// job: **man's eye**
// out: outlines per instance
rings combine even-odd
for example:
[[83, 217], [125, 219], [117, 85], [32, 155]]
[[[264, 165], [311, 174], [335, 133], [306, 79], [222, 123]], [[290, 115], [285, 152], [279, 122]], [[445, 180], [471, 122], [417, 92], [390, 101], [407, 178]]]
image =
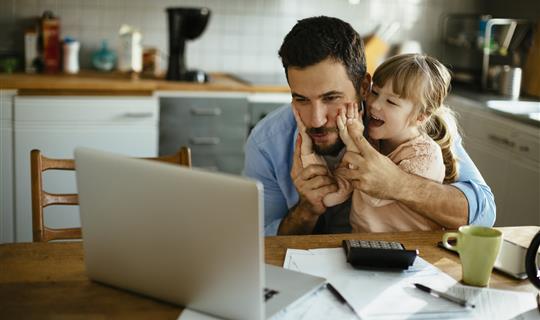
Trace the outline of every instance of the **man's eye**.
[[329, 101], [334, 101], [340, 98], [338, 97], [340, 96], [328, 96], [324, 98], [324, 100]]
[[377, 91], [373, 90], [371, 92], [372, 95], [377, 96], [379, 95]]
[[303, 103], [307, 101], [307, 99], [299, 97], [295, 97], [294, 100], [294, 101], [299, 103]]

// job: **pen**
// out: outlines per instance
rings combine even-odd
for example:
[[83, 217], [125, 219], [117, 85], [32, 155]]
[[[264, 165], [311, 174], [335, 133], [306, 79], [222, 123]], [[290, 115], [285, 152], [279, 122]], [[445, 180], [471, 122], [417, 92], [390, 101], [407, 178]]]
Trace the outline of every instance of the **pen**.
[[335, 296], [337, 300], [343, 304], [346, 304], [355, 314], [355, 311], [353, 307], [352, 306], [331, 283], [327, 282], [326, 286], [331, 293]]
[[450, 295], [446, 293], [435, 290], [428, 287], [424, 285], [418, 283], [414, 283], [415, 287], [436, 297], [444, 299], [455, 303], [460, 305], [464, 307], [468, 307], [475, 308], [475, 305], [467, 302], [465, 299], [463, 299]]

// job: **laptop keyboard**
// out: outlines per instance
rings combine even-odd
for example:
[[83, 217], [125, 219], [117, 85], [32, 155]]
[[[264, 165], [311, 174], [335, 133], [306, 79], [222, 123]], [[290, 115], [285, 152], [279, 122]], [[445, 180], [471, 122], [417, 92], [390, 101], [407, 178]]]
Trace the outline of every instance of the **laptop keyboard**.
[[277, 291], [272, 289], [264, 288], [264, 298], [265, 302], [272, 298], [272, 297], [280, 292]]

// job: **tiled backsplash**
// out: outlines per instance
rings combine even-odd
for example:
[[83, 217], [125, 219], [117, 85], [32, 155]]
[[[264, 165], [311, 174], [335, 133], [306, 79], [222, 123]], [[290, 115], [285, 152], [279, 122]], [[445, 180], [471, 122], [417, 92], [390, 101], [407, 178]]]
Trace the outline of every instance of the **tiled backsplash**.
[[200, 38], [187, 43], [187, 58], [188, 68], [198, 68], [209, 71], [246, 72], [281, 72], [281, 67], [277, 51], [285, 35], [298, 19], [316, 15], [336, 16], [351, 23], [360, 34], [367, 35], [379, 25], [393, 21], [399, 22], [401, 28], [390, 40], [394, 43], [405, 40], [418, 40], [427, 53], [437, 56], [441, 54], [439, 35], [439, 23], [442, 13], [459, 12], [480, 12], [484, 1], [456, 0], [361, 0], [356, 6], [345, 0], [153, 0], [0, 0], [0, 51], [11, 51], [22, 52], [24, 27], [31, 17], [38, 16], [45, 10], [51, 10], [61, 18], [62, 37], [71, 36], [81, 40], [80, 58], [82, 67], [89, 67], [91, 52], [97, 50], [102, 39], [107, 39], [111, 47], [116, 48], [118, 44], [118, 31], [122, 23], [130, 24], [139, 28], [143, 35], [143, 45], [156, 47], [166, 55], [168, 51], [165, 7], [175, 6], [204, 6], [210, 8], [212, 15], [207, 29]]

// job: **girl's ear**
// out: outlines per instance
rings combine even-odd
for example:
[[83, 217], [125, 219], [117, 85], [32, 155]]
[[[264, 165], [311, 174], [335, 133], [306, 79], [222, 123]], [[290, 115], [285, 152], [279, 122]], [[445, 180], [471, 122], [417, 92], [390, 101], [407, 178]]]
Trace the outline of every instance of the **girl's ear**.
[[367, 72], [362, 80], [360, 90], [360, 98], [361, 100], [365, 100], [366, 95], [371, 91], [371, 75], [368, 73]]

